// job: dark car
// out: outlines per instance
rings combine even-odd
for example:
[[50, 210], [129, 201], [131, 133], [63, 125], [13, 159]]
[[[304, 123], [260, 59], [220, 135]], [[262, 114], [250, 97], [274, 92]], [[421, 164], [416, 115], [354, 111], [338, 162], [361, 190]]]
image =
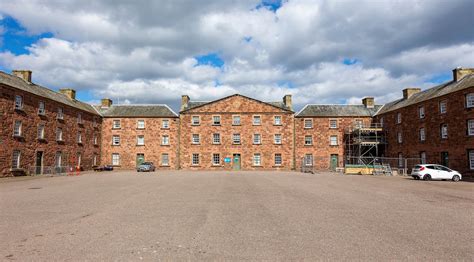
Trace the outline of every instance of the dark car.
[[153, 163], [151, 162], [143, 162], [143, 163], [137, 166], [137, 172], [148, 172], [152, 171], [154, 172], [156, 168], [155, 167]]
[[92, 169], [95, 171], [113, 171], [113, 166], [109, 165], [105, 165], [103, 166], [97, 166]]

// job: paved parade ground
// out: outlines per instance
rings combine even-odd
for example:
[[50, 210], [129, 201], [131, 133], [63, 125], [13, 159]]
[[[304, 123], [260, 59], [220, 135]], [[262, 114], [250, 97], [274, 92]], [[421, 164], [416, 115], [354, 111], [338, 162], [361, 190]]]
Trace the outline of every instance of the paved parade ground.
[[474, 183], [441, 181], [416, 181], [402, 177], [345, 176], [327, 173], [311, 175], [294, 172], [205, 172], [175, 171], [144, 173], [130, 171], [88, 173], [72, 177], [17, 178], [0, 180], [0, 260], [80, 261], [115, 260], [125, 261], [176, 260], [312, 260], [320, 259], [385, 260], [391, 259], [430, 260], [474, 259], [473, 237], [474, 233]]

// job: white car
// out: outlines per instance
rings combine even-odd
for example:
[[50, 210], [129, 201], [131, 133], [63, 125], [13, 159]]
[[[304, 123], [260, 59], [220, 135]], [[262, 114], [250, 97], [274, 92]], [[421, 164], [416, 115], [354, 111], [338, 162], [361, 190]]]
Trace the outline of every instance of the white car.
[[411, 175], [416, 181], [421, 179], [426, 180], [451, 180], [457, 182], [462, 179], [462, 175], [458, 172], [441, 165], [435, 164], [422, 164], [420, 165], [416, 165], [413, 169]]

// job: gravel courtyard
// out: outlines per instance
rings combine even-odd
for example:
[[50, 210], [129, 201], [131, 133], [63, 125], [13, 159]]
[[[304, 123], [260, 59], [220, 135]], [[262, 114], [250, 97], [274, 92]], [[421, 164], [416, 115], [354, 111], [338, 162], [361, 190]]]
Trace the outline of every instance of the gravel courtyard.
[[146, 260], [313, 260], [320, 259], [385, 260], [389, 259], [432, 260], [474, 259], [474, 183], [464, 182], [416, 181], [401, 177], [346, 176], [331, 174], [305, 174], [294, 172], [195, 172], [177, 171], [146, 173], [121, 171], [84, 174], [80, 176], [26, 179], [0, 179], [0, 260], [38, 260], [49, 261], [106, 260], [135, 261]]

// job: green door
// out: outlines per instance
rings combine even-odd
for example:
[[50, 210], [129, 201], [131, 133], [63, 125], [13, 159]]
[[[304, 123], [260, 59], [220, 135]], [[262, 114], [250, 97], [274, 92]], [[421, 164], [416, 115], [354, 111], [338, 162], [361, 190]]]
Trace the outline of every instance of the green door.
[[233, 170], [240, 170], [241, 166], [240, 154], [233, 154]]
[[144, 154], [137, 154], [136, 162], [137, 166], [138, 166], [144, 162], [145, 160]]
[[330, 166], [331, 170], [336, 170], [336, 169], [338, 166], [338, 155], [336, 154], [332, 154], [330, 160]]

